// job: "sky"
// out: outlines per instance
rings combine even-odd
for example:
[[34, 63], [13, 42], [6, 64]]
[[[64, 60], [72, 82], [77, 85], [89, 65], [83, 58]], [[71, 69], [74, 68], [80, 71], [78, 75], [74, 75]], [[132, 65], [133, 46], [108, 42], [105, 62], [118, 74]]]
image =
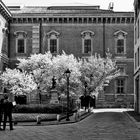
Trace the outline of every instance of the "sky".
[[110, 2], [113, 2], [114, 4], [114, 11], [133, 11], [133, 4], [134, 0], [2, 0], [6, 5], [10, 5], [12, 4], [16, 5], [18, 4], [28, 6], [47, 6], [60, 5], [64, 4], [63, 5], [74, 3], [78, 3], [77, 4], [79, 3], [80, 5], [82, 4], [94, 6], [95, 5], [99, 5], [101, 9], [108, 9], [108, 6]]

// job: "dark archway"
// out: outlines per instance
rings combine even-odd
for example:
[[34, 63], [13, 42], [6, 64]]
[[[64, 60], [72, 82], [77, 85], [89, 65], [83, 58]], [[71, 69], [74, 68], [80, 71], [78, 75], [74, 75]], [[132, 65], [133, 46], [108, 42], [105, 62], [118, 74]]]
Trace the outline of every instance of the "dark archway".
[[17, 104], [27, 104], [27, 99], [26, 95], [17, 95], [19, 96], [15, 96], [15, 100]]
[[81, 108], [85, 107], [86, 110], [87, 108], [91, 107], [95, 108], [96, 106], [96, 96], [95, 95], [92, 97], [88, 95], [86, 96], [82, 96], [80, 97], [81, 103]]

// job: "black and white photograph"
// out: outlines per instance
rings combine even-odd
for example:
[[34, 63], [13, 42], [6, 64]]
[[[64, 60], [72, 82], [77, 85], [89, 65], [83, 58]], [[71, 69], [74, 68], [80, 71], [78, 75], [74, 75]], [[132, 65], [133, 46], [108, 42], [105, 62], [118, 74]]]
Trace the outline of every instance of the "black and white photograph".
[[55, 0], [0, 0], [0, 140], [140, 140], [140, 0]]

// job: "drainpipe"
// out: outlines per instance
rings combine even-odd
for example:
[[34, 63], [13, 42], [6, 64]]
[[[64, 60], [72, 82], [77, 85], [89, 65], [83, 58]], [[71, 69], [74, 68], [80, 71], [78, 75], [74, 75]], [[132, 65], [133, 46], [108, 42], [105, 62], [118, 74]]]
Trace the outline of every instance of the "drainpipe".
[[42, 51], [42, 18], [40, 21], [39, 34], [39, 53], [43, 52]]
[[103, 57], [104, 59], [106, 55], [106, 51], [105, 53], [106, 50], [105, 45], [105, 18], [103, 18]]
[[10, 63], [9, 65], [10, 61], [10, 19], [8, 22], [8, 45], [7, 43], [8, 47], [8, 60], [9, 58], [8, 66], [9, 68]]

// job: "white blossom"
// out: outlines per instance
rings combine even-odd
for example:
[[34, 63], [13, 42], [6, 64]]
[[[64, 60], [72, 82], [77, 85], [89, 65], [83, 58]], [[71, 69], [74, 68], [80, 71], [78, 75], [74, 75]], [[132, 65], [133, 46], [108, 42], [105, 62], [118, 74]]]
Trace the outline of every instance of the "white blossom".
[[18, 95], [19, 94], [27, 94], [36, 89], [36, 85], [33, 80], [32, 76], [28, 74], [25, 72], [20, 72], [20, 70], [16, 69], [8, 69], [7, 67], [6, 71], [1, 74], [0, 79], [2, 80], [3, 86], [9, 90], [14, 94]]

